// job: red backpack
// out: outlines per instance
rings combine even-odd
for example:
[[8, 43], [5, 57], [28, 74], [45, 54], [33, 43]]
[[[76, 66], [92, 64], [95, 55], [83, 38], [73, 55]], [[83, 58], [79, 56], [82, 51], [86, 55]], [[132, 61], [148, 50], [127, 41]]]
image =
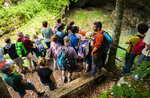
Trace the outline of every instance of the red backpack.
[[139, 35], [136, 36], [140, 37], [140, 39], [139, 43], [135, 46], [132, 47], [134, 48], [132, 48], [134, 53], [137, 54], [141, 54], [142, 51], [145, 47], [145, 43], [143, 41], [144, 37], [142, 37]]

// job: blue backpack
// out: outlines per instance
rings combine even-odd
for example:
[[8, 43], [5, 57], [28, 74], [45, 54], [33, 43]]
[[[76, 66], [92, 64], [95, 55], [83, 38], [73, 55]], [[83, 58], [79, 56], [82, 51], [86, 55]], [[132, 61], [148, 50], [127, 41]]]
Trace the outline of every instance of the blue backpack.
[[[99, 34], [103, 34], [103, 41], [101, 46], [99, 50], [101, 54], [108, 52], [108, 50], [111, 48], [112, 40], [113, 42], [112, 37], [106, 32], [104, 31], [99, 33], [95, 36], [97, 37]], [[94, 41], [95, 43], [95, 40]]]
[[68, 60], [66, 56], [66, 54], [69, 50], [70, 47], [68, 47], [65, 51], [65, 48], [63, 47], [61, 47], [60, 53], [59, 53], [57, 58], [58, 62], [58, 65], [62, 66], [66, 66], [68, 62]]

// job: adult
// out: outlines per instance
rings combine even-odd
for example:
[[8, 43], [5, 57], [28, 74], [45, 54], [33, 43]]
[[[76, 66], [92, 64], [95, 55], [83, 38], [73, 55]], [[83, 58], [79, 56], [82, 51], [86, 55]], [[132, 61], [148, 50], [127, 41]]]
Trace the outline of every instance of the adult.
[[143, 41], [146, 45], [146, 46], [142, 51], [142, 53], [139, 58], [137, 62], [136, 66], [140, 67], [140, 64], [144, 61], [150, 61], [150, 30], [147, 31], [149, 32], [147, 32], [145, 37]]
[[68, 35], [70, 38], [70, 46], [73, 47], [77, 52], [78, 48], [78, 40], [76, 36], [75, 37], [76, 32], [77, 34], [78, 28], [77, 26], [73, 26], [71, 30], [72, 32]]
[[100, 32], [104, 32], [100, 29], [102, 29], [102, 25], [101, 22], [97, 21], [99, 22], [94, 22], [93, 27], [93, 29], [96, 33], [94, 37], [93, 46], [92, 53], [91, 51], [92, 61], [92, 68], [90, 74], [91, 76], [95, 76], [96, 71], [97, 72], [100, 73], [101, 72], [102, 62], [102, 53], [100, 49], [102, 46], [103, 38], [103, 34]]
[[66, 24], [62, 23], [58, 26], [57, 30], [59, 31], [55, 32], [57, 33], [55, 34], [59, 36], [59, 41], [60, 45], [64, 45], [64, 43], [63, 39], [65, 36], [64, 32], [63, 32], [65, 25]]
[[[56, 25], [54, 26], [53, 31], [53, 33], [57, 27], [58, 29], [58, 27], [61, 23], [61, 18], [58, 18], [57, 21]], [[54, 34], [55, 34], [56, 33], [54, 33]]]
[[6, 38], [5, 41], [6, 45], [4, 47], [4, 54], [8, 54], [9, 56], [13, 61], [19, 68], [19, 70], [21, 73], [25, 73], [25, 71], [23, 71], [23, 65], [24, 63], [22, 58], [18, 56], [15, 46], [15, 45], [13, 42], [12, 44], [10, 38]]
[[75, 24], [74, 21], [72, 21], [65, 27], [64, 32], [65, 32], [69, 35], [71, 32], [71, 30], [74, 24]]
[[48, 24], [47, 21], [43, 21], [43, 28], [41, 30], [42, 35], [44, 39], [44, 41], [48, 48], [50, 48], [50, 43], [51, 37], [53, 34], [51, 27], [47, 27]]
[[148, 25], [143, 23], [139, 24], [137, 28], [138, 30], [138, 32], [136, 36], [132, 36], [127, 42], [126, 40], [126, 44], [130, 44], [129, 45], [127, 49], [125, 60], [125, 65], [123, 69], [123, 74], [128, 73], [130, 72], [130, 68], [131, 68], [134, 62], [134, 60], [137, 55], [137, 54], [134, 53], [132, 48], [133, 46], [137, 46], [140, 40], [140, 39], [145, 37], [145, 34], [148, 30]]
[[17, 34], [19, 38], [18, 37], [17, 42], [22, 42], [24, 46], [27, 51], [27, 54], [23, 56], [25, 56], [27, 58], [31, 72], [33, 70], [32, 63], [31, 65], [31, 60], [33, 60], [38, 66], [38, 61], [36, 57], [34, 57], [36, 56], [32, 54], [31, 51], [33, 47], [33, 42], [27, 38], [24, 38], [24, 34], [22, 32], [18, 32]]

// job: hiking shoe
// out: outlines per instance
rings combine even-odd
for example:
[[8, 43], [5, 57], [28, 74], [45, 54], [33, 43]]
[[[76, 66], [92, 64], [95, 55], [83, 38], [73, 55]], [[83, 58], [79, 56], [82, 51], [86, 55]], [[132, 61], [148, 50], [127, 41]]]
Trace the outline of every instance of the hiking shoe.
[[68, 83], [72, 81], [73, 80], [69, 78], [68, 81]]
[[41, 91], [43, 92], [38, 92], [37, 94], [38, 98], [44, 95], [45, 91]]
[[64, 75], [62, 78], [62, 82], [65, 83], [66, 77]]

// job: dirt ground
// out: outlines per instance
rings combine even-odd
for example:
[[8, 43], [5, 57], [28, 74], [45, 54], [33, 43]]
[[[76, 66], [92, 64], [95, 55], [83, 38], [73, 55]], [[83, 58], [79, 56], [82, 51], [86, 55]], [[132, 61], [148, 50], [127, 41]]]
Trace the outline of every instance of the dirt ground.
[[[106, 91], [112, 88], [113, 84], [114, 86], [116, 82], [115, 81], [112, 77], [111, 74], [107, 73], [106, 79], [104, 80], [101, 81], [103, 82], [87, 87], [84, 88], [86, 89], [83, 89], [82, 93], [78, 92], [77, 92], [76, 96], [74, 95], [70, 96], [72, 97], [77, 98], [93, 98], [93, 96], [97, 97], [99, 96]], [[32, 84], [33, 82], [38, 91], [46, 90], [45, 91], [45, 93], [43, 97], [41, 98], [46, 98], [50, 97], [47, 95], [51, 92], [50, 91], [48, 86], [44, 86], [41, 82], [39, 77], [36, 72], [32, 73], [26, 73], [25, 75], [27, 79], [28, 80], [32, 82]], [[60, 87], [65, 83], [62, 83], [61, 78], [61, 71], [57, 70], [53, 70], [53, 74], [55, 78], [59, 88]], [[79, 72], [73, 72], [72, 78], [73, 77], [75, 79], [83, 75], [88, 74], [86, 73], [82, 70], [82, 69], [82, 65], [81, 63], [77, 63], [78, 66], [80, 66], [79, 69], [81, 69], [81, 71]], [[35, 93], [31, 91], [27, 91], [26, 96], [25, 94], [24, 98], [37, 98], [36, 94]], [[19, 98], [17, 94], [12, 88], [7, 85], [9, 91], [12, 97], [13, 98]], [[51, 69], [53, 69], [53, 62], [52, 62], [50, 63], [49, 64]]]

